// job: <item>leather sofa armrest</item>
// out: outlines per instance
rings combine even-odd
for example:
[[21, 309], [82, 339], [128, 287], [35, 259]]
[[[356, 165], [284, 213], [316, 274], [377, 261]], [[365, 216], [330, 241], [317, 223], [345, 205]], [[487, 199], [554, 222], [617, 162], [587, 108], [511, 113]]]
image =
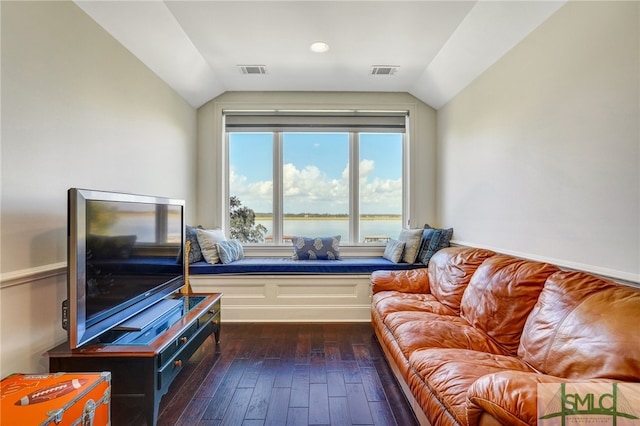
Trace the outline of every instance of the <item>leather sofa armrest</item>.
[[566, 382], [567, 379], [542, 374], [517, 371], [504, 371], [498, 373], [488, 374], [476, 380], [468, 390], [467, 397], [471, 403], [467, 407], [467, 416], [470, 425], [477, 424], [484, 413], [488, 413], [501, 423], [507, 425], [525, 426], [538, 424], [537, 405], [537, 383], [553, 383]]
[[408, 293], [419, 293], [423, 294], [430, 293], [430, 289], [429, 280], [427, 272], [427, 268], [418, 268], [420, 269], [391, 271], [387, 270], [381, 270], [373, 272], [370, 279], [372, 286], [372, 294], [382, 291], [398, 291]]
[[526, 426], [539, 424], [537, 408], [538, 400], [538, 384], [549, 383], [557, 384], [575, 382], [582, 383], [610, 383], [612, 380], [602, 379], [579, 379], [575, 380], [531, 372], [511, 371], [504, 371], [497, 373], [489, 374], [481, 377], [472, 384], [468, 391], [467, 396], [471, 403], [467, 407], [467, 416], [470, 425], [477, 424], [482, 416], [488, 414], [504, 425], [517, 425]]

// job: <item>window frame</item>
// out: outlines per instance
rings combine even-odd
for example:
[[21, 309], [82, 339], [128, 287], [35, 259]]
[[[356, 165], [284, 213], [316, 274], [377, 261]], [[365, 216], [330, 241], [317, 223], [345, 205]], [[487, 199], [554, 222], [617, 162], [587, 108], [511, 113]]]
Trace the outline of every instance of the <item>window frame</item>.
[[[214, 115], [218, 116], [217, 125], [212, 128], [220, 137], [212, 139], [219, 141], [215, 150], [219, 153], [218, 172], [214, 174], [222, 185], [213, 188], [210, 194], [217, 195], [218, 207], [214, 210], [218, 212], [214, 217], [219, 218], [215, 221], [225, 230], [229, 231], [229, 175], [228, 134], [225, 122], [227, 111], [294, 111], [298, 112], [311, 111], [300, 105], [284, 104], [279, 104], [280, 109], [264, 109], [257, 104], [242, 102], [227, 102], [223, 101], [214, 103]], [[410, 218], [421, 211], [422, 204], [416, 204], [412, 202], [413, 193], [411, 180], [413, 175], [411, 156], [417, 149], [414, 143], [415, 134], [418, 130], [413, 125], [413, 116], [419, 110], [418, 106], [412, 103], [401, 103], [394, 103], [392, 111], [388, 105], [364, 104], [360, 105], [362, 111], [368, 111], [380, 114], [391, 111], [403, 113], [406, 125], [403, 138], [403, 150], [402, 159], [403, 163], [402, 192], [402, 228], [421, 226], [425, 219], [415, 221]], [[341, 256], [346, 257], [381, 256], [384, 249], [384, 244], [345, 243], [341, 245]], [[245, 244], [245, 255], [249, 257], [256, 256], [288, 256], [292, 253], [290, 245], [262, 244]], [[331, 105], [325, 111], [356, 111], [357, 109], [343, 109], [339, 106]], [[283, 220], [278, 217], [278, 225]]]

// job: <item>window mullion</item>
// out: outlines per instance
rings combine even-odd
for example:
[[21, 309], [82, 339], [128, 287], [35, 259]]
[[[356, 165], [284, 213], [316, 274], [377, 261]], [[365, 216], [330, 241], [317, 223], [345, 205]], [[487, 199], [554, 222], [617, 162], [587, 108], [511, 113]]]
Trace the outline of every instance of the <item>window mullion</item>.
[[272, 222], [273, 230], [273, 242], [276, 244], [282, 244], [283, 240], [283, 156], [283, 143], [282, 132], [274, 132], [273, 135], [273, 214]]
[[355, 132], [350, 132], [349, 137], [349, 221], [349, 233], [350, 231], [349, 242], [353, 244], [359, 243], [360, 210], [359, 201], [360, 197], [359, 178], [359, 133]]

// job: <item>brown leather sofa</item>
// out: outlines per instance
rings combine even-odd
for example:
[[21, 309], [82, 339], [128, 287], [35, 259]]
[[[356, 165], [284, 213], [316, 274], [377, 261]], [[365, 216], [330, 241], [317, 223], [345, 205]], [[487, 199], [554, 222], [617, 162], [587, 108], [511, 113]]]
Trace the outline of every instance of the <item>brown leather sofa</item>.
[[413, 408], [420, 423], [435, 425], [536, 425], [538, 421], [537, 408], [537, 383], [601, 381], [640, 382], [640, 289], [615, 283], [587, 273], [564, 271], [553, 265], [498, 254], [482, 249], [451, 247], [437, 252], [432, 258], [427, 269], [404, 271], [377, 271], [372, 274], [372, 323], [377, 337], [392, 368]]

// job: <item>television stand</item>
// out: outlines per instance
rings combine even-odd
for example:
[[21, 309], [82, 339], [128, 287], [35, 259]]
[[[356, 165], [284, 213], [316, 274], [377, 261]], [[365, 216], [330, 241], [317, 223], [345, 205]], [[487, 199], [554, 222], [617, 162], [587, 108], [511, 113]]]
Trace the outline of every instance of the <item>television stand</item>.
[[[120, 403], [126, 404], [131, 398], [139, 398], [143, 404], [148, 426], [156, 426], [161, 397], [167, 392], [169, 386], [185, 364], [210, 334], [214, 333], [217, 344], [220, 336], [220, 307], [222, 294], [217, 293], [178, 295], [169, 296], [169, 300], [178, 300], [184, 303], [184, 314], [167, 322], [167, 315], [162, 315], [158, 322], [150, 324], [147, 329], [131, 331], [112, 331], [113, 342], [90, 344], [72, 350], [66, 342], [48, 352], [50, 372], [77, 372], [110, 371], [112, 376], [112, 409], [116, 411]], [[149, 333], [156, 334], [150, 338]], [[128, 342], [123, 344], [118, 341]]]

